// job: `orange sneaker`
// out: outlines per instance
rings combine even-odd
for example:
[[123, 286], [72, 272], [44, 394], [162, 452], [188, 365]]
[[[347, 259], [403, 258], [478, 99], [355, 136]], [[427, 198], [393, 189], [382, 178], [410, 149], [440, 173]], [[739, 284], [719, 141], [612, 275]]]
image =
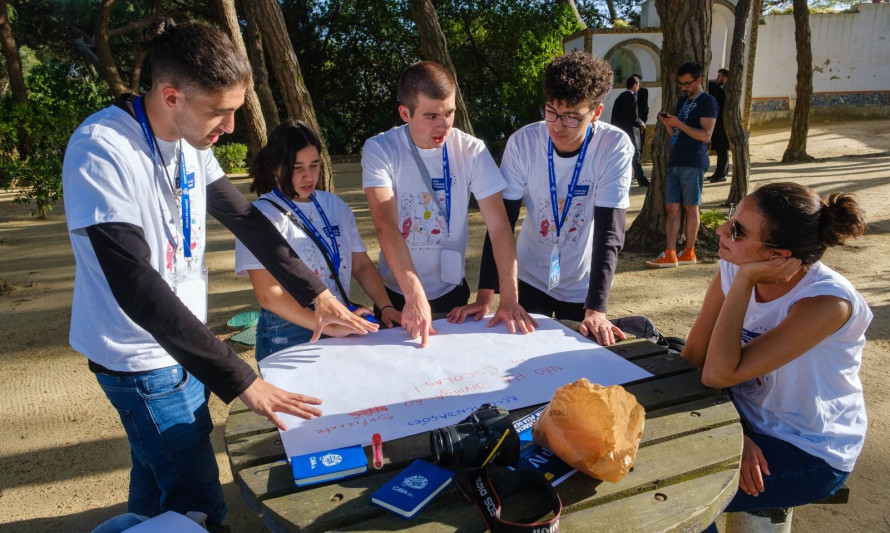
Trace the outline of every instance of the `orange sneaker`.
[[678, 265], [691, 265], [697, 263], [697, 259], [693, 248], [684, 248], [682, 252], [677, 256], [677, 261]]
[[645, 261], [645, 266], [653, 268], [672, 268], [678, 266], [678, 260], [675, 250], [665, 250], [656, 259], [649, 261]]

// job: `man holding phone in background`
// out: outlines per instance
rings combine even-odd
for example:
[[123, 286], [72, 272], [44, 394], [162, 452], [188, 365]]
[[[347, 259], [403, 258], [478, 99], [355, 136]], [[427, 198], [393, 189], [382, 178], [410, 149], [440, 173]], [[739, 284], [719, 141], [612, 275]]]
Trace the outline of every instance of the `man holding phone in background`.
[[[656, 259], [645, 262], [646, 266], [654, 268], [666, 268], [697, 263], [694, 246], [700, 223], [699, 207], [705, 173], [710, 165], [708, 145], [715, 126], [718, 109], [716, 99], [702, 91], [702, 66], [692, 62], [686, 62], [677, 71], [677, 81], [685, 97], [678, 100], [676, 116], [663, 111], [658, 114], [658, 120], [664, 124], [671, 139], [671, 153], [667, 172], [665, 197], [666, 221], [666, 248]], [[685, 233], [686, 237], [685, 248], [677, 255], [676, 246], [680, 225], [680, 209], [681, 203], [686, 215]]]

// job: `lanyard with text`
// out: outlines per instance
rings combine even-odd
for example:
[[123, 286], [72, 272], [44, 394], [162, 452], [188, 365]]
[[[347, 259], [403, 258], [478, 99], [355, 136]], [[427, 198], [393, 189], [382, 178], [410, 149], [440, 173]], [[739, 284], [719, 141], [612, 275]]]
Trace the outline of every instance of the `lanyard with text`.
[[323, 252], [326, 252], [331, 261], [334, 270], [331, 274], [334, 276], [339, 276], [339, 270], [341, 262], [341, 257], [334, 230], [322, 208], [313, 193], [310, 197], [324, 223], [324, 233], [330, 238], [330, 244], [325, 240], [316, 228], [306, 216], [292, 200], [288, 198], [276, 187], [273, 191], [279, 199], [283, 201], [300, 220], [304, 225], [308, 229], [314, 234], [315, 240], [324, 246]]
[[180, 209], [180, 213], [182, 224], [183, 244], [182, 248], [183, 254], [187, 261], [188, 268], [191, 269], [192, 252], [191, 247], [191, 217], [190, 188], [194, 188], [194, 183], [189, 181], [180, 139], [179, 158], [179, 172], [174, 181], [170, 179], [167, 173], [166, 164], [160, 151], [160, 147], [155, 151], [156, 142], [146, 114], [142, 97], [133, 100], [133, 108], [135, 116], [140, 125], [153, 157], [156, 155], [160, 158], [163, 171], [166, 176], [176, 204]]
[[[417, 148], [410, 136], [407, 125], [404, 129], [406, 136], [418, 169], [434, 201], [438, 204], [438, 198], [435, 192], [434, 185], [440, 180], [433, 180], [430, 176], [425, 164], [420, 156]], [[442, 187], [445, 193], [446, 213], [446, 223], [450, 233], [451, 194], [451, 185], [450, 170], [447, 147], [447, 143], [444, 143], [442, 160], [443, 170]]]
[[561, 229], [566, 221], [568, 212], [571, 206], [577, 183], [589, 143], [592, 129], [592, 124], [589, 125], [574, 168], [571, 180], [568, 186], [567, 196], [565, 200], [562, 216], [559, 216], [559, 212], [553, 154], [554, 150], [552, 139], [549, 140], [548, 151], [548, 164], [551, 204], [558, 242]]

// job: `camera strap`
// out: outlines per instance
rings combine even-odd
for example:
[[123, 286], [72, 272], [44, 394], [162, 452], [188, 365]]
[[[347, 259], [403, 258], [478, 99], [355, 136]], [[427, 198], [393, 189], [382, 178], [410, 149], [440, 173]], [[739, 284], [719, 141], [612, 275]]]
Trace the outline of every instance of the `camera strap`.
[[[463, 493], [477, 505], [491, 533], [554, 533], [558, 531], [562, 505], [560, 498], [551, 484], [540, 472], [528, 469], [507, 470], [493, 481], [489, 476], [489, 469], [482, 468], [468, 472], [466, 480], [466, 487], [461, 487]], [[526, 488], [536, 488], [547, 494], [554, 517], [546, 521], [531, 523], [508, 522], [500, 518], [502, 506], [501, 499], [517, 493]]]

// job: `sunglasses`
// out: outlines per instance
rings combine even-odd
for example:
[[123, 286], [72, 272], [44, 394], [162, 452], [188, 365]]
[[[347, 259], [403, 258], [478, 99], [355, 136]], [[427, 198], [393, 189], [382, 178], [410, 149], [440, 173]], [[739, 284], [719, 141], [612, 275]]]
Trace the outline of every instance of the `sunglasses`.
[[[735, 204], [731, 204], [728, 214], [728, 218], [730, 222], [730, 234], [731, 240], [734, 244], [737, 240], [737, 239], [744, 238], [744, 228], [734, 220]], [[780, 247], [777, 245], [772, 243], [750, 239], [753, 242], [762, 244], [773, 247]]]

